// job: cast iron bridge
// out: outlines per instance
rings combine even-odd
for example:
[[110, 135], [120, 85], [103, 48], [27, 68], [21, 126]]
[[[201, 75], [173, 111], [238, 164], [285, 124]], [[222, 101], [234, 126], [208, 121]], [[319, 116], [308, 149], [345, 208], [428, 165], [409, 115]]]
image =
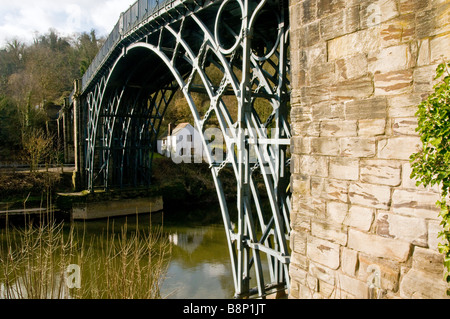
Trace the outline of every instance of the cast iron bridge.
[[[75, 82], [75, 89], [68, 100], [73, 109], [75, 128], [75, 161], [79, 179], [85, 189], [145, 186], [150, 184], [153, 154], [156, 150], [158, 136], [164, 116], [176, 92], [182, 92], [193, 117], [193, 121], [201, 136], [204, 150], [204, 160], [209, 163], [219, 200], [229, 247], [236, 298], [263, 297], [270, 293], [289, 289], [290, 187], [289, 161], [290, 127], [288, 120], [289, 108], [288, 52], [289, 30], [287, 0], [138, 0], [123, 14], [82, 79]], [[231, 167], [237, 182], [237, 217], [231, 217], [221, 182], [221, 172], [225, 166]], [[206, 133], [211, 126], [219, 129], [222, 134], [226, 156], [221, 158], [211, 144], [212, 135]], [[208, 97], [209, 106], [196, 105], [194, 94], [202, 94]]]

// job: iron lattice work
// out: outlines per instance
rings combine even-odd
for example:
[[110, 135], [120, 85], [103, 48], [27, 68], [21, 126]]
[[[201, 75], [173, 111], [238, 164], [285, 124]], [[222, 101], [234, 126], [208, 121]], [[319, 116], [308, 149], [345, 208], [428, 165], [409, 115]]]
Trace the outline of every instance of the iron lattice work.
[[[163, 3], [140, 0], [124, 13], [101, 51], [81, 82], [79, 91], [72, 97], [80, 109], [84, 147], [84, 180], [88, 188], [149, 185], [150, 181], [152, 158], [163, 117], [176, 91], [182, 91], [192, 114], [196, 129], [201, 133], [205, 160], [209, 163], [221, 208], [230, 255], [235, 288], [237, 298], [256, 296], [263, 297], [275, 289], [289, 289], [288, 267], [290, 258], [288, 243], [290, 232], [289, 156], [290, 128], [288, 121], [289, 82], [288, 77], [288, 16], [286, 3], [281, 0], [167, 1]], [[237, 183], [237, 216], [231, 216], [221, 182], [221, 171], [226, 166], [232, 167]], [[220, 158], [211, 143], [207, 131], [211, 127], [217, 127], [223, 135], [226, 158]], [[196, 104], [193, 93], [207, 94], [210, 103], [206, 111]]]

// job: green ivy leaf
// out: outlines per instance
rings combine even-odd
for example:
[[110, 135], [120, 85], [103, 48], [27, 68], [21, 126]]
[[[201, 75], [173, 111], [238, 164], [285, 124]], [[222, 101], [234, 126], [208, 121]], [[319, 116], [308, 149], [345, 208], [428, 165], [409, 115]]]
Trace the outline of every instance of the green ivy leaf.
[[[421, 151], [410, 155], [411, 171], [410, 177], [416, 180], [416, 186], [440, 185], [441, 199], [436, 204], [440, 209], [439, 215], [441, 219], [442, 230], [438, 237], [444, 241], [437, 246], [440, 253], [444, 254], [444, 265], [446, 269], [445, 280], [450, 283], [450, 214], [449, 207], [446, 202], [446, 198], [449, 193], [450, 187], [450, 71], [450, 63], [443, 62], [437, 66], [435, 80], [440, 80], [434, 87], [434, 92], [425, 100], [418, 105], [418, 109], [415, 114], [418, 120], [418, 125], [416, 130], [419, 134], [422, 145]], [[450, 289], [446, 292], [450, 297]]]

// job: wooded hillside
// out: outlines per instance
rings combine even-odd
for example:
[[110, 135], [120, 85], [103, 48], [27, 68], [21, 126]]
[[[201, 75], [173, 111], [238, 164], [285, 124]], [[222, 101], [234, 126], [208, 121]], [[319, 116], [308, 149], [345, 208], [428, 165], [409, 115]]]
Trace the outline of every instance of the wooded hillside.
[[[64, 100], [72, 91], [74, 79], [81, 77], [97, 53], [104, 40], [97, 38], [95, 31], [70, 37], [61, 37], [56, 30], [50, 30], [47, 34], [37, 35], [31, 44], [22, 43], [17, 40], [10, 41], [4, 48], [0, 48], [0, 162], [22, 161], [24, 156], [30, 155], [27, 147], [41, 143], [52, 144], [54, 132], [51, 127], [56, 125], [55, 120], [58, 111]], [[45, 150], [43, 157], [53, 157], [51, 162], [56, 161], [57, 151], [53, 148]]]

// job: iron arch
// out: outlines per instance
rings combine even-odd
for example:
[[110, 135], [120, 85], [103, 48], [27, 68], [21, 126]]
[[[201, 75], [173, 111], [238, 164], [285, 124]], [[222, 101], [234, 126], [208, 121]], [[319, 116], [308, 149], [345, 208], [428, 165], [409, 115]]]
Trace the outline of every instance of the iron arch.
[[[177, 89], [182, 92], [192, 114], [195, 127], [200, 133], [205, 159], [209, 165], [216, 188], [225, 228], [237, 298], [256, 294], [262, 298], [273, 289], [289, 289], [289, 248], [290, 224], [289, 162], [290, 128], [288, 117], [288, 37], [289, 31], [286, 10], [278, 1], [224, 0], [199, 9], [182, 11], [179, 7], [176, 15], [166, 16], [152, 28], [144, 23], [121, 41], [119, 52], [111, 62], [102, 68], [102, 72], [83, 94], [86, 118], [86, 158], [87, 186], [92, 191], [97, 185], [106, 189], [115, 185], [151, 183], [149, 178], [139, 180], [138, 176], [150, 176], [152, 159], [162, 120]], [[232, 167], [236, 179], [238, 215], [236, 221], [230, 217], [229, 208], [221, 181], [221, 170], [226, 166]], [[221, 159], [214, 156], [208, 131], [213, 118], [223, 138], [227, 156]], [[240, 27], [229, 26], [223, 14], [229, 4], [237, 9]], [[210, 105], [207, 111], [200, 111], [192, 96], [193, 92], [202, 92], [208, 96]], [[270, 28], [259, 17], [275, 13], [277, 30], [265, 33], [264, 28]], [[256, 289], [250, 289], [250, 277], [256, 278]], [[268, 277], [263, 265], [263, 255], [267, 258]], [[231, 111], [229, 99], [233, 99], [237, 109]], [[210, 75], [212, 68], [219, 75], [218, 80]], [[155, 66], [161, 66], [165, 72], [155, 72]], [[225, 38], [220, 32], [227, 32]], [[272, 37], [264, 40], [264, 35]]]

